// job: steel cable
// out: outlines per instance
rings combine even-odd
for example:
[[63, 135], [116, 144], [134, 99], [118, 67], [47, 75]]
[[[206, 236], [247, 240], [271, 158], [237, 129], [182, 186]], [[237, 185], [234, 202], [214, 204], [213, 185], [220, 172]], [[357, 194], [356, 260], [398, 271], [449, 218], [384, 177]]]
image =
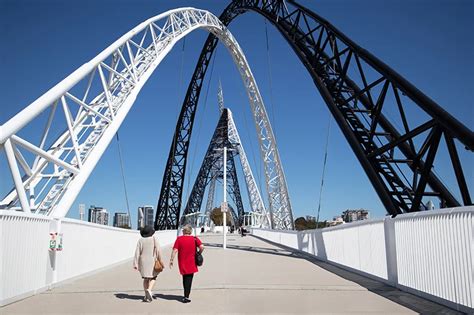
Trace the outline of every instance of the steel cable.
[[316, 228], [318, 227], [320, 212], [321, 209], [322, 195], [324, 183], [325, 174], [327, 162], [328, 150], [328, 146], [330, 133], [330, 129], [331, 117], [329, 117], [327, 130], [327, 134], [325, 148], [324, 160], [323, 165], [323, 169], [321, 179], [321, 183], [320, 187], [319, 198], [317, 214], [316, 224]]
[[129, 224], [130, 229], [132, 228], [131, 223], [131, 215], [130, 210], [129, 201], [126, 183], [124, 169], [123, 163], [123, 159], [121, 149], [118, 131], [116, 134], [117, 145], [118, 147], [119, 158], [121, 171], [123, 186], [124, 186], [124, 190], [126, 202], [128, 216], [129, 220], [128, 224]]

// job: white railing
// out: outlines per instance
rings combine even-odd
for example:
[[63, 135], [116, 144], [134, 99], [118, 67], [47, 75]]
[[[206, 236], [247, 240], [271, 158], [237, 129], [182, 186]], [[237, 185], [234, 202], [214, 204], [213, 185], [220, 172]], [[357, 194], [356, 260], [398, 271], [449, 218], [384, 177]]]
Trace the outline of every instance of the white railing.
[[421, 296], [464, 312], [472, 312], [474, 299], [474, 248], [474, 207], [464, 207], [400, 215], [395, 218], [388, 217], [383, 219], [364, 221], [317, 230], [299, 231], [284, 231], [253, 229], [253, 235], [289, 247], [305, 252], [343, 268], [370, 276], [401, 289]]
[[[126, 261], [133, 256], [137, 240], [140, 236], [138, 231], [115, 228], [67, 218], [60, 221], [41, 215], [27, 214], [0, 209], [0, 306], [5, 305], [23, 298], [51, 288], [65, 281]], [[63, 250], [55, 252], [49, 250], [50, 232], [59, 231], [63, 234]], [[155, 236], [159, 241], [161, 246], [166, 246], [172, 244], [176, 237], [176, 230], [155, 232]]]
[[50, 219], [40, 215], [33, 215], [19, 214], [11, 215], [12, 211], [0, 211], [0, 306], [4, 305], [27, 296], [33, 294], [46, 287], [51, 280], [49, 261], [48, 245], [50, 236]]
[[474, 207], [468, 207], [472, 210], [460, 211], [445, 211], [424, 216], [410, 215], [403, 216], [394, 222], [395, 231], [398, 284], [404, 287], [423, 292], [457, 304], [467, 306], [471, 308], [467, 313], [474, 313], [474, 270], [473, 266], [474, 254]]

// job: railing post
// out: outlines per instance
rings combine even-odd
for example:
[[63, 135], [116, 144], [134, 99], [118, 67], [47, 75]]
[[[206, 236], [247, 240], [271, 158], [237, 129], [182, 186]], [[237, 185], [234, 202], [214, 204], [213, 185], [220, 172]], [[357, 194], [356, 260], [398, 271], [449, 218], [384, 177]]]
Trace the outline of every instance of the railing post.
[[[58, 261], [57, 257], [58, 255], [58, 251], [54, 250], [50, 250], [49, 252], [51, 277], [49, 283], [47, 284], [51, 287], [56, 283], [58, 282], [57, 275], [57, 269]], [[50, 229], [49, 227], [50, 234], [56, 233], [58, 237], [59, 236], [61, 232], [61, 219], [53, 219], [50, 223]]]
[[390, 284], [396, 287], [398, 283], [397, 259], [396, 248], [396, 240], [395, 229], [394, 224], [396, 219], [388, 216], [384, 220], [385, 249], [386, 251], [387, 275], [387, 279]]

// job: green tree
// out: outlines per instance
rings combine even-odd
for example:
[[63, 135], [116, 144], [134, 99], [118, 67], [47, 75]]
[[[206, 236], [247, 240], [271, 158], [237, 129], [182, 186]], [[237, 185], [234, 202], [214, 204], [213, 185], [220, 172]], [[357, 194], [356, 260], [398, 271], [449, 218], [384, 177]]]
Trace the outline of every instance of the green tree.
[[299, 217], [294, 221], [295, 229], [298, 230], [306, 230], [311, 229], [322, 228], [326, 227], [327, 223], [326, 221], [322, 222], [311, 221], [307, 221], [304, 217]]
[[[217, 226], [222, 226], [223, 224], [223, 214], [220, 207], [216, 207], [218, 208], [214, 208], [211, 212], [210, 217], [213, 223]], [[228, 212], [226, 216], [226, 222], [227, 226], [230, 226], [231, 224], [231, 214]]]
[[294, 223], [296, 231], [297, 230], [306, 230], [307, 228], [307, 222], [305, 218], [304, 217], [300, 217], [296, 219]]

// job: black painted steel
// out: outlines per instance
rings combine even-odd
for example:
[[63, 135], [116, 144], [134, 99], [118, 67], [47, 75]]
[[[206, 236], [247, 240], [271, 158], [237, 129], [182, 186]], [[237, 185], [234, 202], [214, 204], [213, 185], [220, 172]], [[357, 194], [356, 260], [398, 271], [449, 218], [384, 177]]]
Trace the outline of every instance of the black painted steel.
[[155, 217], [155, 230], [177, 229], [179, 224], [181, 201], [184, 182], [189, 144], [192, 132], [195, 114], [200, 94], [206, 71], [210, 63], [212, 55], [217, 44], [217, 37], [212, 40], [207, 40], [199, 59], [199, 63], [194, 72], [193, 77], [188, 88], [178, 120], [173, 138], [164, 174]]
[[240, 226], [243, 221], [244, 210], [239, 187], [234, 158], [237, 154], [237, 150], [233, 149], [234, 145], [230, 141], [228, 135], [228, 128], [229, 122], [228, 117], [228, 110], [224, 109], [221, 115], [212, 138], [190, 195], [183, 214], [183, 218], [187, 215], [200, 212], [201, 207], [206, 188], [212, 179], [212, 174], [218, 178], [223, 178], [223, 153], [222, 151], [224, 147], [228, 147], [226, 167], [227, 171], [227, 191], [233, 200], [237, 208], [238, 214], [231, 210], [235, 222]]
[[[313, 78], [314, 82], [388, 212], [393, 215], [424, 209], [423, 197], [432, 196], [439, 198], [441, 205], [449, 207], [472, 204], [472, 200], [458, 156], [454, 140], [459, 141], [467, 150], [474, 151], [474, 132], [465, 126], [396, 72], [366, 50], [356, 44], [322, 17], [293, 1], [270, 0], [264, 1], [237, 0], [230, 3], [219, 18], [226, 26], [237, 16], [248, 11], [252, 11], [262, 15], [276, 27], [288, 42]], [[447, 142], [445, 147], [451, 157], [453, 169], [462, 198], [462, 203], [454, 196], [434, 173], [432, 167], [443, 135]], [[180, 171], [179, 186], [170, 186], [171, 177], [165, 173], [156, 219], [167, 215], [162, 213], [171, 207], [174, 216], [179, 215], [179, 201], [169, 203], [163, 202], [161, 196], [181, 196], [185, 162], [187, 152], [172, 149], [169, 161], [173, 162], [172, 152], [176, 151], [182, 159], [166, 168]], [[218, 40], [210, 34], [203, 49], [183, 105], [183, 111], [190, 109], [193, 119], [197, 100], [188, 96], [201, 87], [203, 74]], [[180, 118], [173, 143], [179, 142], [178, 131], [191, 135], [192, 123], [184, 123]], [[411, 123], [409, 111], [415, 107], [427, 117], [424, 122]], [[384, 112], [389, 106], [396, 114], [388, 119]], [[391, 120], [398, 119], [402, 127], [396, 128]]]

